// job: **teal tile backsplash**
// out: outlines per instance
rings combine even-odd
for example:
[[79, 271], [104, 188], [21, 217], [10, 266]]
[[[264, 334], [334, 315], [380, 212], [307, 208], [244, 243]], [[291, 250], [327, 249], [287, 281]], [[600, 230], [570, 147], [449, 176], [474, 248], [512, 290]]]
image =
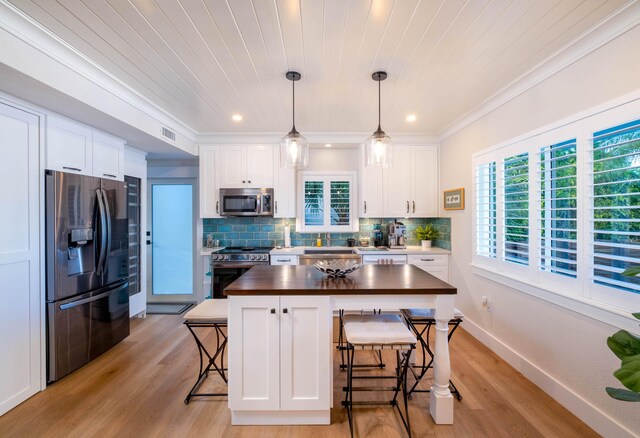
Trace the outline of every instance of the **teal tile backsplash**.
[[[282, 219], [258, 217], [239, 218], [203, 219], [204, 236], [202, 241], [205, 246], [207, 234], [212, 234], [214, 239], [219, 239], [222, 246], [271, 246], [284, 245], [284, 227], [287, 222], [291, 228], [291, 240], [293, 246], [315, 246], [317, 234], [311, 233], [295, 233], [295, 219]], [[421, 244], [415, 237], [414, 230], [418, 225], [433, 224], [440, 232], [440, 238], [433, 242], [434, 246], [451, 250], [451, 218], [415, 218], [413, 219], [398, 219], [407, 226], [408, 245], [417, 245]], [[387, 225], [394, 218], [368, 218], [359, 220], [360, 231], [356, 233], [331, 233], [332, 246], [347, 246], [346, 239], [362, 236], [372, 236], [373, 224], [381, 224], [386, 239]], [[322, 245], [326, 245], [326, 233], [321, 233]]]

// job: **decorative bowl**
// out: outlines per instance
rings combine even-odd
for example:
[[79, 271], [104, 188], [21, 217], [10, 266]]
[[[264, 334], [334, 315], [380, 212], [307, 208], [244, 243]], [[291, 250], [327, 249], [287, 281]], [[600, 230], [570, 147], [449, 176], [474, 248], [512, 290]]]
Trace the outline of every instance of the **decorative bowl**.
[[344, 277], [348, 274], [353, 272], [358, 269], [361, 265], [354, 260], [323, 260], [317, 262], [313, 265], [314, 267], [327, 275], [332, 278]]

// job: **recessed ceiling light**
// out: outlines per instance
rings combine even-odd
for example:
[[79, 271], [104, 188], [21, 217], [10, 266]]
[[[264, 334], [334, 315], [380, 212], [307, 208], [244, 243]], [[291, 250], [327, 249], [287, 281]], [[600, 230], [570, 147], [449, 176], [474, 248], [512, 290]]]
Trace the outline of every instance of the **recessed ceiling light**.
[[238, 122], [242, 121], [243, 120], [243, 116], [240, 114], [233, 114], [232, 116], [232, 120]]
[[407, 114], [406, 121], [409, 122], [414, 122], [417, 118], [418, 117], [414, 114], [409, 114], [408, 116]]
[[326, 145], [325, 143], [325, 147], [329, 148], [332, 147], [332, 144], [327, 143]]

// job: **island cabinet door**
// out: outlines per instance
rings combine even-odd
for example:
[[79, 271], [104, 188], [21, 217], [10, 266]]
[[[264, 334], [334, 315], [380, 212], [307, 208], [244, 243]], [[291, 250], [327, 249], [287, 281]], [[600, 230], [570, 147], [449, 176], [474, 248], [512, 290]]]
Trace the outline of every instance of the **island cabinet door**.
[[229, 378], [229, 409], [234, 410], [278, 410], [280, 403], [280, 383], [279, 360], [280, 356], [279, 335], [280, 314], [279, 296], [231, 296], [229, 300], [228, 334], [229, 344], [228, 374]]
[[331, 378], [332, 317], [329, 296], [280, 296], [280, 303], [281, 397], [281, 410], [326, 410], [330, 408], [332, 383]]

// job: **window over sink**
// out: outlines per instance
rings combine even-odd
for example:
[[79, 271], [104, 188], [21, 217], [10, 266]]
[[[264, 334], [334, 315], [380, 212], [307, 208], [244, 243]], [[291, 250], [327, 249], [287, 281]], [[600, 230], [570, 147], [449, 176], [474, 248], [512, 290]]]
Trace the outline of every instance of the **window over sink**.
[[358, 222], [356, 210], [356, 172], [336, 172], [304, 171], [298, 173], [298, 185], [301, 198], [298, 204], [299, 211], [297, 217], [296, 231], [304, 233], [323, 232], [353, 232], [358, 231]]

